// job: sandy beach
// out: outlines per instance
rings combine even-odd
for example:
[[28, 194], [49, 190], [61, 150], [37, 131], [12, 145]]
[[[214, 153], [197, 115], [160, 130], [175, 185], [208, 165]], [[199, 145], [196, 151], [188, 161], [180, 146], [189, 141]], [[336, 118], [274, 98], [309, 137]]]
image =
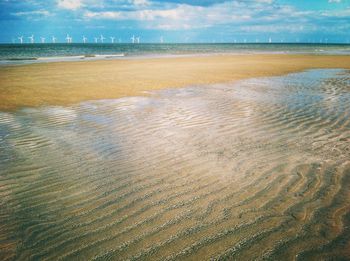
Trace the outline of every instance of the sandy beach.
[[273, 76], [315, 68], [339, 68], [350, 69], [350, 56], [314, 55], [264, 55], [227, 55], [196, 57], [188, 57], [118, 60], [81, 62], [47, 63], [5, 67], [0, 67], [0, 110], [13, 110], [20, 107], [33, 107], [51, 105], [66, 105], [88, 100], [120, 98], [119, 97], [145, 95], [145, 91], [166, 88], [185, 87], [183, 86], [229, 82], [252, 77]]
[[[349, 199], [350, 175], [350, 98], [349, 94], [350, 78], [349, 69], [317, 69], [280, 76], [245, 79], [232, 82], [154, 91], [146, 96], [90, 101], [70, 105], [29, 108], [0, 112], [0, 260], [300, 260], [346, 260], [350, 253], [350, 203]], [[159, 88], [171, 82], [173, 86], [204, 81], [221, 81], [229, 79], [231, 71], [234, 79], [245, 77], [257, 70], [262, 75], [280, 72], [277, 65], [264, 68], [234, 65], [235, 57], [223, 58], [203, 58], [208, 65], [199, 69], [199, 58], [180, 67], [180, 59], [153, 60], [160, 70], [166, 71], [173, 67], [178, 77], [155, 74], [156, 69], [131, 61], [120, 61], [89, 63], [49, 64], [8, 68], [8, 73], [22, 70], [39, 75], [31, 83], [43, 81], [42, 75], [63, 68], [65, 76], [71, 71], [74, 80], [79, 70], [81, 81], [95, 83], [92, 68], [114, 68], [108, 70], [121, 72], [112, 77], [129, 76], [128, 80], [135, 83], [133, 91], [138, 94], [144, 89], [135, 84], [143, 78], [132, 79], [135, 72], [123, 71], [122, 68], [144, 68], [143, 77], [152, 70], [148, 83], [160, 81]], [[95, 92], [110, 97], [122, 90], [120, 86], [106, 90], [76, 85], [73, 102], [92, 98]], [[20, 96], [17, 105], [25, 103], [24, 97], [33, 104], [65, 102], [64, 97], [72, 97], [64, 92], [56, 92], [59, 99], [51, 101], [54, 91], [48, 87], [46, 92], [37, 91], [35, 98]], [[330, 66], [325, 62], [338, 60], [337, 65], [345, 65], [347, 59], [339, 57], [306, 57], [302, 60], [320, 59], [318, 65]], [[209, 74], [198, 80], [194, 75], [204, 71], [225, 59], [221, 66], [223, 74]], [[301, 62], [301, 57], [289, 57], [289, 70], [301, 68], [293, 59]], [[283, 63], [275, 57], [272, 61], [261, 60], [260, 63]], [[69, 80], [65, 86], [68, 92], [73, 82]], [[52, 81], [57, 83], [64, 78], [60, 75]], [[234, 74], [230, 65], [242, 74]], [[84, 77], [83, 69], [92, 71]], [[84, 97], [84, 87], [91, 91]], [[124, 92], [119, 95], [130, 95], [134, 92]], [[179, 73], [187, 68], [185, 76]], [[22, 74], [21, 80], [29, 76]]]

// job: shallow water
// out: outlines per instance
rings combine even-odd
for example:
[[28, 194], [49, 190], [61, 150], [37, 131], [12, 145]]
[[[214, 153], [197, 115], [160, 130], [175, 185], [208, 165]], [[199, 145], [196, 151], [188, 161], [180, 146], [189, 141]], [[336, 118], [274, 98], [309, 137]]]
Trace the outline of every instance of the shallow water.
[[346, 70], [313, 70], [281, 77], [252, 79], [230, 84], [222, 84], [152, 92], [150, 96], [87, 102], [72, 107], [51, 107], [20, 110], [14, 113], [0, 112], [0, 256], [2, 260], [104, 260], [147, 259], [151, 260], [216, 259], [235, 259], [308, 260], [326, 258], [346, 258], [350, 256], [350, 76]]

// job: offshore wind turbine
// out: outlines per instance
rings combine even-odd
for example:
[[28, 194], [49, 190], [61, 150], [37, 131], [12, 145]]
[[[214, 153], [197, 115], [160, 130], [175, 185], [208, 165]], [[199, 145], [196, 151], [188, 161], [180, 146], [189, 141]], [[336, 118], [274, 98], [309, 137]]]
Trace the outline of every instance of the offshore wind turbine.
[[98, 38], [96, 37], [94, 37], [95, 43], [99, 42], [98, 41]]
[[19, 40], [22, 45], [23, 43], [23, 36], [18, 37]]
[[160, 39], [160, 43], [163, 43], [164, 41], [163, 36], [161, 36]]
[[134, 35], [129, 39], [131, 39], [133, 44], [135, 43], [135, 39], [136, 39]]
[[100, 36], [101, 43], [104, 43], [104, 40], [107, 38], [103, 37], [102, 33]]
[[45, 43], [45, 37], [40, 37], [41, 41], [41, 43]]
[[87, 39], [84, 35], [83, 37], [83, 43], [86, 43], [87, 41]]
[[54, 36], [52, 36], [52, 43], [56, 43], [57, 38]]
[[269, 41], [269, 43], [272, 43], [272, 38], [270, 36]]
[[136, 43], [140, 43], [140, 37], [136, 37]]
[[33, 44], [34, 42], [34, 35], [31, 36], [27, 38], [29, 38], [31, 43]]
[[70, 35], [68, 33], [65, 39], [67, 40], [67, 43], [72, 43], [72, 37], [68, 36]]
[[114, 42], [115, 37], [110, 37], [112, 45]]

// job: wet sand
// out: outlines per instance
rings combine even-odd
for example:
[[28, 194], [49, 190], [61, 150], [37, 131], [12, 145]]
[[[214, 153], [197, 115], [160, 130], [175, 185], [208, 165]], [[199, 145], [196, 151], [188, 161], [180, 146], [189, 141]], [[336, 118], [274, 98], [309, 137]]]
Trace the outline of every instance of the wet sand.
[[313, 70], [279, 77], [256, 78], [228, 84], [220, 84], [154, 91], [148, 96], [84, 102], [71, 106], [50, 106], [42, 108], [27, 108], [16, 111], [0, 113], [0, 214], [0, 256], [2, 260], [210, 260], [346, 260], [350, 254], [350, 73], [346, 70]]
[[127, 96], [144, 95], [144, 91], [167, 88], [182, 87], [195, 84], [208, 84], [233, 81], [241, 79], [264, 76], [273, 76], [315, 68], [341, 68], [350, 69], [350, 56], [284, 55], [227, 55], [203, 57], [189, 57], [145, 59], [75, 62], [35, 64], [0, 68], [0, 110], [13, 110], [20, 107], [28, 107], [48, 105], [66, 105], [89, 100], [118, 98]]

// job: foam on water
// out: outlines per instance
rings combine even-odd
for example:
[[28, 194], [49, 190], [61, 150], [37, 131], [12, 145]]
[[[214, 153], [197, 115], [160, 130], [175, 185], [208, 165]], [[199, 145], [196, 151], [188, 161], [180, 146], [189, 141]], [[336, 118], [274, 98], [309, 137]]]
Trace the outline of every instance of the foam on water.
[[2, 260], [124, 260], [128, 259], [153, 260], [181, 260], [185, 259], [208, 260], [238, 259], [245, 260], [265, 259], [274, 260], [346, 259], [349, 255], [350, 213], [349, 189], [350, 185], [350, 73], [344, 70], [313, 70], [286, 76], [245, 80], [237, 83], [190, 87], [153, 92], [147, 97], [130, 97], [114, 100], [92, 101], [68, 107], [27, 108], [11, 113], [0, 112], [0, 256]]

